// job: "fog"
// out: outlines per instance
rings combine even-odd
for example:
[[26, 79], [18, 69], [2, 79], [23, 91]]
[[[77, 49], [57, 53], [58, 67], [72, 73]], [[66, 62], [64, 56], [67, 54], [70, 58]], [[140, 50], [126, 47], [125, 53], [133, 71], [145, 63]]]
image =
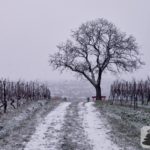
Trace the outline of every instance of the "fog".
[[115, 24], [120, 30], [125, 32], [130, 35], [131, 34], [136, 37], [137, 41], [140, 46], [140, 50], [142, 54], [142, 58], [146, 64], [143, 68], [131, 74], [123, 74], [115, 76], [110, 74], [106, 74], [103, 78], [103, 82], [117, 78], [124, 78], [126, 79], [135, 77], [136, 78], [142, 79], [146, 78], [149, 74], [150, 66], [149, 52], [150, 48], [149, 40], [150, 30], [150, 10], [149, 8], [150, 4], [149, 0], [87, 0], [43, 0], [7, 0], [3, 1], [1, 0], [0, 3], [0, 68], [1, 70], [0, 77], [5, 77], [14, 80], [18, 79], [33, 80], [37, 79], [40, 80], [49, 81], [53, 80], [57, 81], [62, 80], [74, 80], [75, 78], [72, 73], [68, 72], [61, 74], [57, 71], [53, 71], [51, 67], [49, 66], [48, 61], [49, 54], [52, 54], [57, 51], [56, 45], [64, 41], [69, 38], [72, 29], [75, 29], [83, 23], [87, 21], [99, 18], [103, 18], [107, 19]]

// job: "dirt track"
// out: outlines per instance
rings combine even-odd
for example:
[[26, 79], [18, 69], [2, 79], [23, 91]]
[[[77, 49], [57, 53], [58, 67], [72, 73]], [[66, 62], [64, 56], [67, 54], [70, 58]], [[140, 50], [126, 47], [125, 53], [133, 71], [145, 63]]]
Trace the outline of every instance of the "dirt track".
[[44, 101], [40, 101], [35, 106], [35, 104], [28, 106], [22, 111], [17, 114], [19, 115], [13, 116], [12, 114], [12, 120], [8, 121], [8, 117], [5, 123], [6, 127], [0, 131], [0, 136], [6, 128], [12, 127], [12, 129], [8, 130], [0, 140], [0, 149], [3, 150], [109, 150], [135, 150], [134, 147], [130, 147], [130, 145], [121, 147], [116, 143], [112, 139], [111, 135], [108, 133], [111, 133], [111, 126], [103, 116], [97, 109], [93, 104], [93, 102], [86, 103], [84, 102], [71, 102], [49, 101], [50, 102]]

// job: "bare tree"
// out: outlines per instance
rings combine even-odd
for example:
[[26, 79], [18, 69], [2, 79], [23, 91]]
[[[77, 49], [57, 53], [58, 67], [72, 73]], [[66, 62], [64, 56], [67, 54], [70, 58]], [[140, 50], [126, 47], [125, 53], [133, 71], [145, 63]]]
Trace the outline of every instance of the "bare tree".
[[50, 55], [50, 59], [49, 61], [50, 65], [52, 65], [54, 69], [59, 69], [62, 71], [66, 70], [70, 70], [87, 79], [94, 87], [96, 91], [96, 99], [101, 99], [101, 81], [102, 75], [104, 71], [109, 71], [115, 73], [122, 72], [120, 71], [130, 72], [139, 68], [143, 63], [140, 58], [140, 54], [136, 40], [133, 36], [128, 36], [124, 33], [117, 29], [115, 25], [111, 23], [104, 19], [99, 19], [87, 22], [83, 24], [76, 30], [72, 32], [71, 40], [66, 40], [68, 41], [57, 46], [59, 51], [53, 55]]

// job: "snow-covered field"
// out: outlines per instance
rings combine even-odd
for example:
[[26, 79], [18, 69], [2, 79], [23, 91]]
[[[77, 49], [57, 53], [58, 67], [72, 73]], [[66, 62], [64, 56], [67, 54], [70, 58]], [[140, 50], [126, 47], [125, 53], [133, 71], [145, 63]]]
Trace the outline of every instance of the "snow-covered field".
[[39, 100], [38, 100], [37, 101], [33, 101], [27, 104], [23, 105], [17, 109], [16, 108], [13, 112], [9, 112], [0, 117], [0, 127], [1, 125], [0, 132], [0, 150], [23, 150], [26, 144], [29, 140], [32, 135], [35, 131], [37, 126], [49, 112], [53, 110], [60, 102], [60, 101]]

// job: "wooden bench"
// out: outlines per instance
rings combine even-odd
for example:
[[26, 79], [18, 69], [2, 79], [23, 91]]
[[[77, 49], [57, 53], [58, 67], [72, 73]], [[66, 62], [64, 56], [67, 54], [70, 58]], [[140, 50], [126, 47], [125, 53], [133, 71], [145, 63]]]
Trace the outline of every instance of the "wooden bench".
[[[101, 96], [102, 97], [98, 99], [100, 100], [106, 100], [106, 96]], [[93, 101], [95, 101], [96, 100], [96, 96], [92, 96]]]

